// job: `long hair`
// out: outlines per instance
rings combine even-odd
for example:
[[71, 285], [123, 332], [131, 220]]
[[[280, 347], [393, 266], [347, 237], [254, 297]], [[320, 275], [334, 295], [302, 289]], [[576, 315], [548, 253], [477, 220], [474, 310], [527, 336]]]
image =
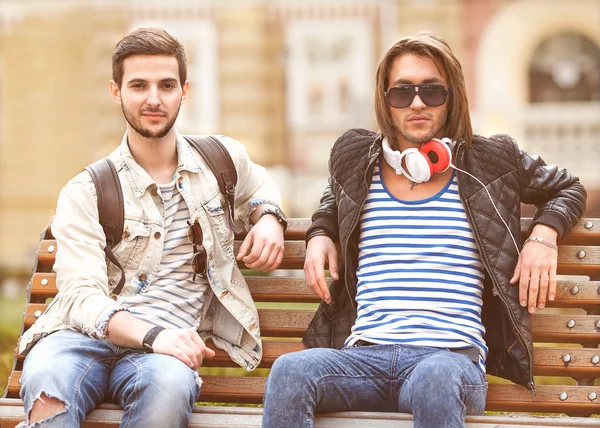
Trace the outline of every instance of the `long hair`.
[[385, 53], [379, 63], [376, 74], [375, 107], [377, 121], [382, 135], [393, 141], [396, 131], [388, 105], [386, 101], [384, 92], [388, 90], [389, 80], [389, 73], [396, 58], [406, 53], [411, 53], [418, 56], [431, 58], [439, 69], [446, 72], [449, 86], [448, 107], [448, 114], [445, 126], [445, 136], [455, 141], [464, 140], [468, 149], [471, 145], [472, 139], [472, 129], [465, 81], [461, 65], [449, 46], [442, 38], [430, 33], [421, 33], [416, 36], [407, 36], [395, 42]]
[[166, 55], [175, 57], [178, 63], [180, 82], [181, 86], [186, 82], [187, 76], [187, 60], [184, 48], [177, 40], [164, 30], [160, 28], [139, 28], [125, 36], [122, 40], [118, 42], [112, 56], [112, 77], [120, 89], [124, 71], [124, 60], [129, 57], [135, 55]]

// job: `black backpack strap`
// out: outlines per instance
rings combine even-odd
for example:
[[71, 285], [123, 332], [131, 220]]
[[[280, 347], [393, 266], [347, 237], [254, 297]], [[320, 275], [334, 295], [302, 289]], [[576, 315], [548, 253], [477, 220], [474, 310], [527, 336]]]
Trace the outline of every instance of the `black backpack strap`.
[[99, 216], [99, 221], [104, 231], [106, 238], [106, 246], [104, 250], [109, 261], [115, 264], [121, 270], [121, 277], [119, 282], [113, 293], [118, 295], [121, 291], [125, 282], [125, 272], [112, 250], [115, 246], [119, 244], [122, 238], [124, 225], [124, 200], [120, 181], [115, 166], [108, 158], [98, 160], [84, 169], [90, 173], [97, 193], [97, 201]]
[[243, 232], [242, 228], [237, 226], [234, 221], [235, 193], [235, 187], [238, 179], [236, 169], [232, 159], [228, 151], [220, 141], [211, 135], [206, 135], [202, 136], [183, 136], [190, 144], [202, 157], [217, 179], [220, 190], [225, 197], [225, 214], [234, 233], [238, 234]]

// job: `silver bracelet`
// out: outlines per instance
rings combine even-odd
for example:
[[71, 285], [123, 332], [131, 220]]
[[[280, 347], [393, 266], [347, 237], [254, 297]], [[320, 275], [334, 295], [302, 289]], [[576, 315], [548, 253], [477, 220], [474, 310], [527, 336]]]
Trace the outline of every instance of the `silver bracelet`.
[[558, 246], [554, 244], [539, 237], [535, 236], [531, 236], [525, 240], [523, 245], [527, 244], [528, 242], [533, 241], [538, 242], [549, 247], [553, 249], [558, 250]]

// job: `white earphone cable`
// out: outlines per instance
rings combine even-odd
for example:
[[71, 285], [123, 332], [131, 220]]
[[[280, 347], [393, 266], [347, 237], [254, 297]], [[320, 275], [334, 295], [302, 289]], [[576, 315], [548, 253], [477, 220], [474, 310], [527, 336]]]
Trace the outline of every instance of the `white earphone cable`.
[[503, 218], [495, 204], [491, 195], [486, 186], [479, 179], [468, 172], [458, 168], [451, 162], [450, 166], [456, 170], [468, 175], [469, 176], [474, 179], [481, 184], [483, 188], [487, 193], [491, 203], [499, 217], [502, 222], [506, 228], [511, 238], [516, 249], [518, 254], [520, 255], [520, 251], [515, 238], [511, 232], [509, 227]]

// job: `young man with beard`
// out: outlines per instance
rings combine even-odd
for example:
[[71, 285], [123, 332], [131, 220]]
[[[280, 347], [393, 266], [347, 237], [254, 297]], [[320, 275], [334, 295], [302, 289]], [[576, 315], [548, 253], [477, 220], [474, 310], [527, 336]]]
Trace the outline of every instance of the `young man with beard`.
[[[109, 81], [112, 98], [122, 107], [127, 129], [120, 146], [109, 156], [117, 170], [123, 194], [125, 217], [123, 239], [113, 253], [124, 268], [125, 282], [120, 292], [115, 289], [122, 272], [105, 258], [106, 237], [99, 221], [96, 191], [90, 175], [86, 170], [71, 180], [61, 191], [52, 228], [58, 248], [54, 267], [59, 291], [49, 308], [23, 336], [19, 349], [25, 357], [21, 392], [28, 420], [21, 426], [81, 427], [86, 414], [101, 402], [116, 402], [125, 410], [121, 426], [146, 427], [187, 427], [202, 382], [196, 370], [215, 353], [204, 344], [208, 338], [247, 371], [255, 368], [263, 357], [257, 311], [233, 253], [233, 233], [225, 216], [217, 180], [202, 158], [173, 126], [190, 87], [186, 77], [187, 64], [183, 46], [162, 29], [136, 29], [117, 44], [113, 56], [113, 80]], [[250, 268], [271, 271], [282, 261], [284, 221], [278, 206], [280, 195], [263, 168], [253, 163], [240, 143], [228, 137], [217, 136], [232, 158], [239, 179], [235, 191], [235, 215], [251, 228], [237, 256]]]
[[[349, 130], [338, 139], [330, 154], [330, 179], [306, 236], [307, 246], [305, 269], [307, 284], [323, 300], [303, 340], [310, 349], [282, 356], [275, 363], [267, 383], [263, 427], [311, 427], [314, 413], [354, 410], [388, 411], [413, 413], [415, 427], [463, 427], [466, 414], [482, 414], [486, 405], [487, 372], [510, 379], [535, 391], [532, 368], [533, 353], [530, 314], [556, 296], [557, 241], [567, 233], [584, 211], [586, 194], [578, 179], [563, 169], [545, 164], [539, 157], [526, 155], [507, 134], [487, 138], [472, 134], [465, 83], [460, 63], [443, 40], [429, 33], [400, 39], [386, 52], [377, 69], [375, 103], [380, 133], [359, 129]], [[534, 204], [537, 208], [528, 240], [520, 244], [520, 202]], [[328, 288], [324, 273], [327, 261], [334, 283]], [[336, 243], [340, 245], [342, 263], [339, 270]]]

